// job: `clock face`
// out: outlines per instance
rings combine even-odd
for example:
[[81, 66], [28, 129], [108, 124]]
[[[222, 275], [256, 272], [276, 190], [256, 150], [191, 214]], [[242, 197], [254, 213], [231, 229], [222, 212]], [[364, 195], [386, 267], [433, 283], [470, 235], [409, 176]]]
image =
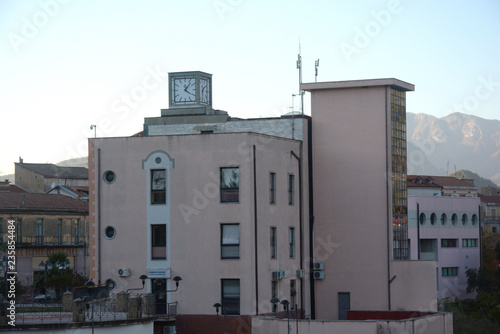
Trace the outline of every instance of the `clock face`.
[[187, 104], [192, 103], [196, 101], [196, 77], [183, 77], [181, 78], [174, 78], [172, 83], [173, 87], [173, 95], [172, 99], [174, 104]]
[[200, 81], [200, 102], [204, 104], [210, 104], [210, 85], [209, 80], [201, 78]]

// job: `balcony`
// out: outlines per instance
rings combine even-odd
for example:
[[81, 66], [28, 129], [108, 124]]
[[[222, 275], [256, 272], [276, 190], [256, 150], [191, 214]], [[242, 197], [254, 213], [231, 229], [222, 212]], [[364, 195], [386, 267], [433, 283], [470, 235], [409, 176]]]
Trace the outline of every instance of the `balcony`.
[[[16, 240], [17, 244], [17, 247], [66, 247], [70, 246], [71, 247], [78, 246], [82, 247], [88, 244], [88, 236], [81, 236], [77, 237], [69, 235], [62, 236], [46, 235], [36, 235], [32, 236], [22, 236], [20, 239]], [[4, 235], [3, 243], [7, 243], [6, 235]]]
[[494, 216], [486, 216], [483, 218], [483, 222], [486, 223], [500, 223], [500, 216], [498, 215]]

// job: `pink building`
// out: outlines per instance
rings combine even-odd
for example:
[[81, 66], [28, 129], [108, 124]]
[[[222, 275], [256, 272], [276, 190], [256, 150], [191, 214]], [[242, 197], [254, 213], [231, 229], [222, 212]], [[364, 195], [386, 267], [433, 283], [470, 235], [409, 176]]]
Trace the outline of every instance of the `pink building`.
[[480, 251], [480, 224], [479, 220], [480, 200], [477, 196], [477, 188], [467, 182], [453, 177], [417, 176], [408, 176], [408, 196], [410, 255], [412, 260], [437, 260], [436, 276], [437, 280], [435, 284], [438, 298], [452, 297], [465, 298], [472, 298], [476, 295], [466, 293], [467, 283], [466, 273], [468, 269], [479, 268], [481, 264]]
[[[232, 118], [225, 112], [211, 108], [211, 75], [201, 72], [170, 73], [169, 109], [162, 109], [161, 117], [145, 118], [143, 136], [89, 139], [90, 228], [96, 235], [90, 246], [91, 275], [97, 283], [108, 283], [115, 293], [141, 287], [140, 275], [148, 275], [143, 292], [155, 293], [158, 313], [169, 313], [170, 307], [175, 306], [178, 314], [175, 325], [179, 333], [191, 333], [224, 326], [217, 318], [213, 304], [222, 303], [221, 312], [227, 314], [230, 331], [252, 332], [252, 316], [273, 313], [271, 299], [288, 300], [305, 318], [343, 320], [348, 310], [381, 310], [436, 311], [435, 261], [409, 261], [406, 169], [405, 94], [413, 89], [413, 85], [394, 79], [305, 84], [302, 88], [312, 93], [312, 118], [304, 115], [245, 120]], [[183, 278], [176, 292], [173, 280], [177, 275]], [[158, 332], [165, 323], [155, 325]]]

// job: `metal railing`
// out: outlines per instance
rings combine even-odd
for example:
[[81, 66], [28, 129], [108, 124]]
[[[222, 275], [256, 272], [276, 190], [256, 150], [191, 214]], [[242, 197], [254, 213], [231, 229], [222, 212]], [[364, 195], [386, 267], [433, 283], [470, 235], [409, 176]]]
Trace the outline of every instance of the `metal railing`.
[[[27, 236], [25, 235], [17, 239], [18, 247], [27, 246], [83, 246], [88, 243], [88, 237], [80, 236], [78, 237], [66, 235], [67, 236], [49, 235], [31, 235]], [[3, 239], [5, 239], [7, 235], [4, 235]], [[6, 240], [3, 240], [5, 244]]]

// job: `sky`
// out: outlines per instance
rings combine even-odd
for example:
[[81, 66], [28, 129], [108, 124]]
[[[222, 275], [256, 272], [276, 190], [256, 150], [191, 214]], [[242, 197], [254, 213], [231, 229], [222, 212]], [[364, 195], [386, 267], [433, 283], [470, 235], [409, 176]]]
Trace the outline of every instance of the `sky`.
[[[349, 1], [331, 0], [183, 0], [106, 0], [0, 0], [0, 175], [14, 173], [14, 163], [21, 157], [28, 163], [53, 163], [87, 155], [87, 138], [129, 136], [141, 131], [144, 117], [159, 117], [161, 109], [168, 108], [168, 72], [201, 71], [213, 74], [213, 107], [240, 118], [277, 117], [298, 108], [299, 74], [296, 64], [300, 46], [303, 82], [385, 78], [395, 78], [414, 84], [416, 91], [407, 93], [407, 111], [442, 117], [458, 111], [489, 119], [500, 119], [500, 0], [463, 1], [459, 0], [370, 0]], [[311, 114], [308, 92], [305, 97], [304, 114]], [[315, 62], [319, 58], [318, 75], [315, 79]]]

